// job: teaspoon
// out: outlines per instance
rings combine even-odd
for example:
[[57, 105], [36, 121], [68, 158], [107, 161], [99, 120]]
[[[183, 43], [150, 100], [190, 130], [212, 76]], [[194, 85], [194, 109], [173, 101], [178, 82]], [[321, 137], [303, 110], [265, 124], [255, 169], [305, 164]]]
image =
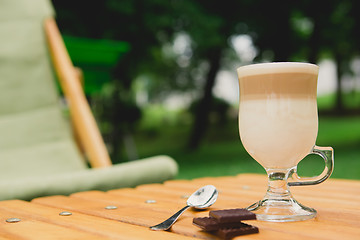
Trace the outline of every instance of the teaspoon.
[[187, 201], [187, 205], [181, 209], [168, 219], [161, 223], [154, 226], [151, 226], [150, 229], [155, 230], [166, 230], [170, 228], [184, 211], [188, 209], [189, 207], [193, 207], [197, 209], [203, 209], [209, 207], [216, 202], [218, 196], [218, 192], [214, 185], [207, 185], [203, 187], [202, 187], [196, 191], [189, 197]]

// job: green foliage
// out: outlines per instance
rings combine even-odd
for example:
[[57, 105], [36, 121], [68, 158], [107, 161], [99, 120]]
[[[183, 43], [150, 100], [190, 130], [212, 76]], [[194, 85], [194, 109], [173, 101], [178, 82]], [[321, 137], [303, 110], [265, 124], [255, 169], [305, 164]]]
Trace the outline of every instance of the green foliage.
[[167, 110], [164, 106], [157, 104], [159, 105], [151, 105], [143, 109], [143, 117], [138, 130], [152, 136], [159, 134], [165, 129], [163, 128], [169, 128], [182, 125], [181, 119], [181, 110]]
[[[132, 116], [132, 109], [138, 108], [135, 99], [138, 84], [148, 95], [148, 103], [160, 103], [170, 94], [189, 92], [194, 96], [203, 96], [205, 106], [211, 103], [211, 95], [215, 76], [220, 69], [231, 68], [247, 63], [232, 51], [231, 37], [243, 34], [250, 37], [256, 49], [257, 55], [254, 62], [271, 61], [305, 61], [317, 63], [323, 57], [335, 59], [337, 66], [339, 83], [344, 74], [352, 74], [349, 62], [359, 55], [360, 27], [360, 1], [342, 0], [313, 1], [263, 0], [244, 0], [220, 2], [215, 0], [146, 0], [122, 0], [86, 1], [86, 8], [80, 8], [70, 0], [53, 1], [57, 14], [57, 19], [61, 32], [68, 35], [98, 39], [107, 39], [130, 42], [131, 50], [109, 73], [114, 91], [109, 95], [101, 96], [104, 102], [102, 125], [115, 139], [121, 135], [121, 131], [112, 131], [118, 129], [149, 130], [151, 137], [156, 133], [160, 138], [164, 134], [161, 128], [170, 127], [176, 134], [176, 141], [167, 138], [164, 144], [172, 143], [184, 146], [184, 133], [195, 132], [186, 125], [172, 125], [174, 118], [171, 114], [165, 117], [161, 114], [151, 118], [155, 113], [145, 112], [139, 128], [132, 124], [135, 120], [124, 119], [121, 115]], [[343, 107], [359, 108], [359, 93], [355, 91], [344, 95], [340, 88], [339, 94], [319, 99], [319, 110], [334, 108], [344, 111]], [[187, 45], [180, 51], [174, 50], [174, 45], [179, 38], [184, 38]], [[192, 118], [186, 113], [177, 116], [180, 122], [193, 123]], [[145, 144], [153, 147], [156, 142], [148, 139]], [[113, 148], [116, 148], [119, 141], [113, 141]], [[217, 112], [225, 111], [224, 105]], [[205, 126], [204, 121], [199, 126]], [[205, 136], [211, 135], [211, 130]], [[208, 116], [204, 113], [199, 116]]]
[[[334, 0], [313, 2], [309, 0], [294, 2], [283, 0], [272, 1], [260, 0], [250, 0], [228, 1], [224, 5], [214, 0], [177, 0], [173, 1], [163, 0], [134, 1], [130, 0], [111, 0], [87, 2], [85, 8], [80, 8], [68, 0], [63, 1], [53, 1], [57, 14], [57, 20], [63, 33], [91, 38], [103, 38], [130, 42], [132, 50], [128, 58], [119, 64], [125, 65], [120, 74], [133, 80], [140, 75], [148, 75], [151, 82], [149, 86], [150, 97], [157, 98], [159, 94], [164, 96], [180, 89], [186, 91], [190, 89], [199, 90], [194, 83], [199, 79], [193, 75], [208, 59], [214, 49], [221, 48], [224, 52], [232, 46], [229, 42], [230, 37], [240, 34], [245, 34], [251, 37], [258, 51], [257, 61], [269, 60], [274, 61], [286, 61], [291, 60], [316, 62], [322, 56], [334, 57], [336, 55], [341, 55], [346, 66], [355, 55], [359, 54], [359, 15], [360, 5], [357, 1], [345, 0]], [[179, 63], [179, 54], [168, 54], [170, 51], [164, 51], [164, 46], [171, 46], [179, 33], [187, 34], [190, 42], [189, 63], [185, 66]], [[241, 65], [241, 60], [237, 59], [238, 65]]]
[[[353, 112], [355, 114], [359, 112], [360, 106], [360, 92], [355, 90], [347, 93], [343, 93], [341, 97], [343, 102], [350, 115]], [[323, 96], [318, 97], [317, 101], [319, 110], [321, 112], [325, 110], [326, 111], [330, 111], [334, 109], [335, 105], [336, 97], [335, 93], [331, 93]]]
[[[218, 124], [225, 124], [229, 118], [228, 113], [231, 107], [229, 103], [224, 100], [220, 98], [213, 97], [213, 102], [211, 106], [209, 118], [210, 118], [210, 122]], [[189, 108], [189, 113], [193, 116], [194, 116], [200, 106], [200, 104], [199, 100], [193, 102], [192, 103]]]
[[335, 103], [335, 94], [327, 94], [317, 98], [317, 103], [319, 111], [327, 110], [332, 109]]

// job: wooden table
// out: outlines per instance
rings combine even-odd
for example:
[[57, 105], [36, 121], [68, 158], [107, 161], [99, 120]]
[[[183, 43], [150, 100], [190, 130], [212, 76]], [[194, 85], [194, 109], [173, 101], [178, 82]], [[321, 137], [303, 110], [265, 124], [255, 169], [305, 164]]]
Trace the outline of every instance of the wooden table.
[[[260, 199], [265, 193], [267, 181], [265, 175], [249, 174], [242, 174], [235, 177], [201, 178], [193, 180], [175, 180], [159, 184], [142, 185], [134, 189], [130, 188], [114, 190], [107, 192], [94, 191], [77, 193], [70, 196], [56, 196], [37, 198], [30, 202], [15, 200], [4, 201], [0, 202], [0, 239], [131, 239], [193, 239], [197, 238], [214, 239], [213, 235], [202, 231], [191, 223], [193, 217], [208, 216], [208, 210], [204, 211], [187, 210], [179, 219], [170, 231], [151, 231], [148, 227], [164, 220], [185, 205], [186, 198], [199, 187], [209, 184], [215, 185], [220, 192], [218, 200], [210, 209], [219, 209], [245, 207]], [[300, 222], [282, 223], [274, 223], [258, 221], [247, 222], [258, 227], [261, 233], [237, 237], [236, 239], [360, 239], [360, 181], [331, 179], [319, 185], [303, 187], [292, 187], [292, 192], [295, 198], [305, 205], [318, 209], [318, 216], [314, 219]], [[17, 218], [22, 221], [12, 223], [5, 221], [12, 218]], [[70, 212], [69, 216], [58, 215], [63, 211]], [[114, 205], [118, 208], [111, 209]]]

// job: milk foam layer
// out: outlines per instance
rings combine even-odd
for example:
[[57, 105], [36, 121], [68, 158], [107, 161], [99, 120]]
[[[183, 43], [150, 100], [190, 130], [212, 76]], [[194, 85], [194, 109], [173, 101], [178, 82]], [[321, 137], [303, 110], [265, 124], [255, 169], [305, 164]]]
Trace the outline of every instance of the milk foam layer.
[[240, 78], [250, 76], [265, 74], [284, 73], [296, 73], [294, 72], [303, 73], [313, 74], [317, 75], [320, 68], [316, 65], [308, 63], [292, 62], [275, 62], [273, 63], [264, 63], [248, 65], [240, 67], [237, 70], [239, 79]]

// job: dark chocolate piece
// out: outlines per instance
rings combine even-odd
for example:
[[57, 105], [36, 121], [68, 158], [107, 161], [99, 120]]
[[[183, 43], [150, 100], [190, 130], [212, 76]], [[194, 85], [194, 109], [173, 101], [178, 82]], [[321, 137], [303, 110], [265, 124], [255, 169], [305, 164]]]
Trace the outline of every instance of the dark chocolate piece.
[[200, 218], [193, 218], [193, 224], [205, 230], [206, 231], [214, 231], [224, 227], [240, 227], [244, 225], [240, 222], [226, 223], [219, 223], [215, 218], [211, 217], [202, 217]]
[[209, 213], [210, 216], [216, 218], [219, 223], [223, 223], [236, 222], [244, 220], [252, 220], [256, 219], [256, 214], [255, 214], [244, 208], [238, 208], [236, 209], [217, 210], [211, 211]]
[[212, 231], [217, 230], [219, 229], [219, 225], [217, 220], [211, 217], [204, 217], [200, 218], [193, 218], [193, 224], [207, 231]]
[[228, 227], [220, 228], [217, 232], [217, 234], [220, 238], [225, 239], [230, 239], [237, 236], [249, 234], [258, 233], [259, 231], [260, 230], [256, 227], [248, 224], [242, 223], [241, 222], [242, 226], [238, 227]]

